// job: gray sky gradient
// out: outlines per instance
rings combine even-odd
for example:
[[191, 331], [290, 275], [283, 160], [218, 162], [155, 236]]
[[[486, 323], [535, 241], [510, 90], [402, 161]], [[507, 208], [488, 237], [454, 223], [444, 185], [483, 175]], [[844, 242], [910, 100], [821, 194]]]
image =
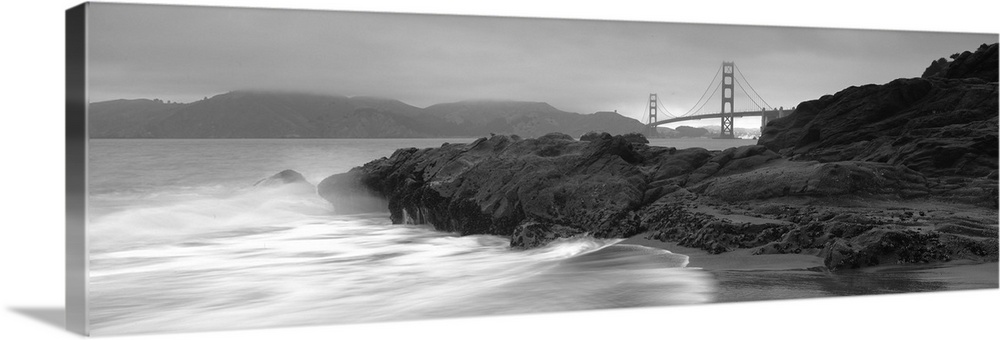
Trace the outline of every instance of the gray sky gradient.
[[[612, 110], [637, 119], [643, 116], [647, 93], [658, 93], [665, 108], [676, 114], [688, 111], [702, 95], [722, 61], [734, 61], [749, 81], [770, 105], [788, 107], [854, 85], [888, 82], [899, 77], [917, 77], [932, 60], [998, 40], [997, 34], [974, 34], [624, 22], [581, 20], [552, 20], [434, 15], [410, 15], [347, 12], [132, 5], [94, 3], [90, 24], [90, 93], [92, 102], [123, 98], [151, 98], [187, 102], [233, 90], [250, 89], [298, 91], [327, 94], [376, 96], [397, 99], [420, 108], [437, 103], [481, 99], [503, 99], [547, 102], [563, 110], [582, 113]], [[759, 126], [759, 119], [749, 118], [737, 124], [748, 127]], [[707, 107], [719, 107], [718, 93]], [[702, 121], [692, 125], [710, 125], [712, 121]]]

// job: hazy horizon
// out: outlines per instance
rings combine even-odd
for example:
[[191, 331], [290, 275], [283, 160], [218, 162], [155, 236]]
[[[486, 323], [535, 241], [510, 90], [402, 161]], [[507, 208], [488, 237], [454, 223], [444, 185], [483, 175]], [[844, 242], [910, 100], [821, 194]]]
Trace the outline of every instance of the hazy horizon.
[[[635, 119], [642, 119], [649, 93], [658, 93], [664, 108], [676, 114], [687, 112], [698, 100], [723, 61], [733, 61], [769, 105], [788, 107], [857, 85], [886, 83], [898, 78], [917, 77], [933, 60], [997, 41], [997, 34], [949, 33], [638, 22], [295, 10], [116, 4], [94, 3], [89, 30], [90, 50], [89, 57], [91, 102], [143, 98], [186, 103], [236, 90], [280, 91], [395, 99], [420, 108], [440, 103], [486, 100], [544, 102], [564, 111], [584, 114], [610, 110]], [[737, 119], [737, 126], [759, 126], [759, 118]]]
[[[718, 118], [708, 118], [701, 120], [693, 120], [667, 124], [659, 125], [658, 128], [666, 128], [675, 129], [679, 126], [684, 126], [696, 128], [704, 128], [718, 132], [719, 125]], [[118, 100], [160, 100], [165, 103], [176, 104], [190, 104], [202, 100], [209, 99], [215, 96], [235, 92], [268, 93], [282, 93], [282, 91], [256, 90], [235, 90], [224, 93], [208, 96], [188, 102], [184, 102], [164, 101], [159, 98], [122, 98], [96, 102], [90, 102], [89, 104], [108, 102], [112, 102]], [[302, 92], [286, 92], [288, 93], [334, 97], [342, 95]], [[477, 102], [501, 102], [505, 100], [485, 99], [473, 100], [465, 100], [452, 103]], [[759, 122], [760, 117], [736, 117], [737, 123], [741, 120], [755, 122]], [[396, 100], [391, 98], [385, 98], [370, 96], [352, 96], [354, 97], [342, 96], [346, 98], [373, 98], [387, 100]], [[741, 126], [737, 124], [736, 129], [755, 129], [760, 127], [755, 125], [747, 126]], [[613, 111], [600, 111], [585, 113], [575, 112], [578, 114], [593, 114], [601, 112], [615, 112]], [[420, 109], [424, 109], [439, 104], [450, 104], [448, 103], [438, 103], [425, 107], [414, 106]], [[694, 138], [712, 138], [711, 134], [701, 137]], [[405, 104], [413, 106], [411, 104], [403, 102]], [[634, 119], [634, 117], [625, 117]]]

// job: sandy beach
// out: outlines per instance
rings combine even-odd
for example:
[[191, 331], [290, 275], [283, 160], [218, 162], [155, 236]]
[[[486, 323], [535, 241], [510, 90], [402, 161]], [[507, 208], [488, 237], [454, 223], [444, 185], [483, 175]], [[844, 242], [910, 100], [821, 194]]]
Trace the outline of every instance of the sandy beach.
[[719, 254], [712, 254], [700, 249], [680, 246], [675, 242], [664, 242], [646, 239], [646, 234], [640, 234], [627, 239], [619, 244], [632, 244], [663, 249], [689, 257], [688, 268], [702, 268], [712, 274], [718, 282], [715, 302], [730, 302], [880, 294], [998, 288], [998, 263], [980, 263], [964, 260], [941, 263], [882, 266], [832, 272], [823, 267], [822, 259], [814, 254], [779, 254], [751, 255], [752, 249], [739, 249]]

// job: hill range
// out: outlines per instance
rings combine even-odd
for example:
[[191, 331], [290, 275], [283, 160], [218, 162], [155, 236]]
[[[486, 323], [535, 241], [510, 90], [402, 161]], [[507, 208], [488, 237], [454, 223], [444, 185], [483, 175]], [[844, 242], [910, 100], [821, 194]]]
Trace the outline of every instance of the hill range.
[[283, 92], [233, 91], [189, 103], [173, 103], [155, 99], [125, 99], [91, 103], [89, 109], [89, 130], [91, 138], [421, 138], [481, 136], [493, 133], [537, 137], [553, 131], [578, 136], [591, 131], [603, 131], [615, 134], [644, 131], [645, 126], [640, 122], [613, 112], [600, 112], [585, 114], [562, 111], [546, 103], [513, 101], [466, 101], [433, 105], [425, 108], [416, 107], [397, 100], [372, 97], [353, 97]]

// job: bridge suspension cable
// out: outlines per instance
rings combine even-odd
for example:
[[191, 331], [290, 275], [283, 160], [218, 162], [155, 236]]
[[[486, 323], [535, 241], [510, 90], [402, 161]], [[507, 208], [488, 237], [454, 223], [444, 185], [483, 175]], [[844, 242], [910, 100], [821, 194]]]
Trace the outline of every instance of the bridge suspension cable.
[[[691, 115], [693, 113], [701, 110], [708, 101], [706, 99], [705, 104], [702, 104], [700, 108], [698, 105], [705, 97], [709, 90], [718, 78], [719, 74], [721, 73], [722, 67], [720, 66], [717, 70], [717, 72], [710, 83], [696, 103], [685, 113], [681, 115], [682, 117]], [[718, 89], [718, 84], [714, 92], [710, 96], [709, 94], [708, 99], [712, 97]], [[699, 107], [696, 111], [695, 107]], [[720, 81], [719, 85], [721, 85]]]
[[[763, 106], [755, 102], [761, 109], [767, 108], [768, 109], [773, 109], [753, 87], [742, 73], [738, 66], [739, 65], [734, 65], [736, 70], [739, 75], [752, 91], [756, 98], [763, 102]], [[740, 86], [748, 96], [753, 102], [753, 97], [744, 89]], [[739, 84], [739, 82], [736, 83]]]
[[[701, 105], [698, 109], [690, 111], [688, 112], [690, 113], [683, 115], [686, 116], [693, 116], [696, 114], [694, 113], [703, 112], [701, 111], [709, 102], [707, 99], [705, 102], [701, 104]], [[714, 97], [715, 95], [721, 87], [722, 86], [722, 82], [720, 81], [719, 83], [715, 88], [709, 97], [710, 98]]]
[[[675, 118], [680, 117], [673, 114], [668, 110], [664, 107], [658, 96], [655, 99], [657, 104], [655, 108], [658, 113], [666, 114], [668, 118]], [[649, 101], [644, 101], [642, 109], [643, 112], [641, 121], [648, 122], [650, 117], [649, 110], [650, 112], [650, 106]]]
[[754, 96], [747, 92], [745, 88], [742, 87], [741, 82], [735, 81], [736, 85], [743, 91], [747, 98], [751, 102], [757, 106], [750, 106], [745, 103], [741, 111], [759, 110], [770, 109], [770, 107], [766, 107], [757, 102]]
[[662, 102], [659, 101], [659, 97], [656, 98], [657, 103], [657, 107], [656, 108], [658, 112], [663, 112], [667, 114], [669, 116], [675, 118], [679, 116], [674, 115], [670, 112], [663, 106]]

